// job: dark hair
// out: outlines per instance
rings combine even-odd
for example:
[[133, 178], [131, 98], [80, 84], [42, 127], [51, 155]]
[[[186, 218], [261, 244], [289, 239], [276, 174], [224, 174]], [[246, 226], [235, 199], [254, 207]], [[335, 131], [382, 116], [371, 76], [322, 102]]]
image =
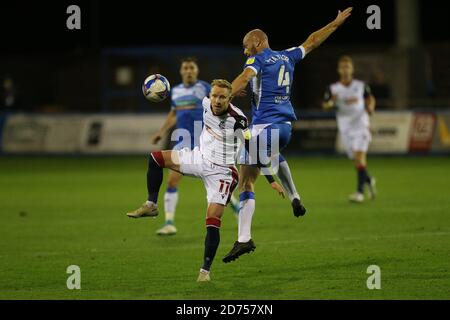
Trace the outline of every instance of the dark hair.
[[190, 56], [192, 57], [185, 57], [180, 60], [180, 64], [185, 63], [196, 63], [194, 64], [198, 65], [197, 59], [198, 58]]

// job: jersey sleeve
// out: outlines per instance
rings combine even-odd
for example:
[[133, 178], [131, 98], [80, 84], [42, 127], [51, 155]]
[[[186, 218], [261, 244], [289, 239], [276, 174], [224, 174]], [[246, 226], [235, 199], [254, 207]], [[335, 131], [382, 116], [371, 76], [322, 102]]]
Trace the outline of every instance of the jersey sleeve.
[[244, 69], [249, 68], [251, 68], [257, 75], [261, 69], [263, 65], [263, 60], [261, 56], [259, 55], [255, 55], [257, 56], [252, 56], [248, 58], [244, 66]]
[[367, 83], [364, 83], [364, 95], [363, 93], [364, 98], [367, 98], [372, 95], [372, 93], [370, 87]]
[[294, 47], [284, 50], [284, 53], [295, 63], [296, 63], [302, 60], [305, 56], [306, 55], [305, 50], [302, 45], [298, 47]]

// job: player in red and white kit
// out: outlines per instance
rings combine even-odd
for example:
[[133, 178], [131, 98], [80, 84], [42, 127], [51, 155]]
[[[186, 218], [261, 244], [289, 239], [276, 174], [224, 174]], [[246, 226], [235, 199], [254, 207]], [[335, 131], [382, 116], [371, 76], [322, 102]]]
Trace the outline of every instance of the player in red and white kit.
[[338, 62], [338, 71], [340, 80], [330, 85], [325, 94], [323, 105], [325, 109], [336, 107], [336, 118], [341, 140], [346, 149], [348, 157], [353, 160], [357, 173], [357, 191], [349, 196], [350, 201], [359, 203], [364, 201], [364, 187], [367, 183], [370, 198], [373, 199], [376, 193], [375, 186], [375, 179], [369, 175], [367, 168], [367, 153], [371, 139], [370, 125], [369, 116], [374, 113], [376, 101], [374, 97], [371, 93], [369, 86], [362, 81], [353, 78], [354, 67], [351, 57], [347, 56], [342, 56]]
[[[149, 161], [147, 177], [148, 200], [137, 210], [127, 213], [128, 217], [137, 218], [150, 216], [154, 217], [158, 215], [158, 208], [157, 203], [158, 195], [163, 179], [163, 168], [168, 168], [186, 175], [202, 179], [206, 190], [208, 206], [206, 216], [206, 224], [207, 232], [205, 242], [204, 261], [197, 281], [210, 281], [209, 271], [220, 241], [220, 228], [222, 215], [238, 182], [238, 172], [235, 166], [237, 155], [243, 140], [251, 138], [247, 119], [242, 111], [231, 104], [231, 84], [225, 80], [214, 80], [211, 85], [210, 98], [203, 98], [203, 118], [204, 126], [200, 138], [200, 146], [191, 150], [187, 148], [179, 150], [171, 150], [152, 152]], [[280, 192], [282, 188], [278, 186]]]

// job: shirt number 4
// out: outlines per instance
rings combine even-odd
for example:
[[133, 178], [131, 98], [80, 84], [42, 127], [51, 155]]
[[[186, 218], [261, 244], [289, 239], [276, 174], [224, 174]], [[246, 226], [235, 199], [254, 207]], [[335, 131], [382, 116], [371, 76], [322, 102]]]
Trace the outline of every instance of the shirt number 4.
[[290, 76], [288, 71], [285, 71], [285, 65], [283, 64], [280, 68], [278, 78], [278, 86], [282, 87], [286, 87], [286, 94], [289, 94], [290, 86]]

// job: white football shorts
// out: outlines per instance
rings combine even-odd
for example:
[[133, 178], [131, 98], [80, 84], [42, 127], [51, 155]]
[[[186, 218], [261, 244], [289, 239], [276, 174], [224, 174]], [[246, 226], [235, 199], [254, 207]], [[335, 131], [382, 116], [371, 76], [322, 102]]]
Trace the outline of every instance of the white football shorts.
[[185, 148], [177, 151], [178, 153], [180, 164], [180, 170], [183, 175], [200, 178], [202, 179], [207, 193], [207, 199], [208, 203], [216, 203], [224, 205], [228, 204], [232, 194], [238, 183], [238, 172], [235, 166], [219, 165], [213, 163], [203, 157], [198, 146], [191, 150]]
[[368, 127], [363, 129], [345, 131], [340, 133], [343, 146], [344, 146], [347, 154], [350, 159], [353, 159], [354, 152], [367, 152], [371, 141], [371, 133]]

